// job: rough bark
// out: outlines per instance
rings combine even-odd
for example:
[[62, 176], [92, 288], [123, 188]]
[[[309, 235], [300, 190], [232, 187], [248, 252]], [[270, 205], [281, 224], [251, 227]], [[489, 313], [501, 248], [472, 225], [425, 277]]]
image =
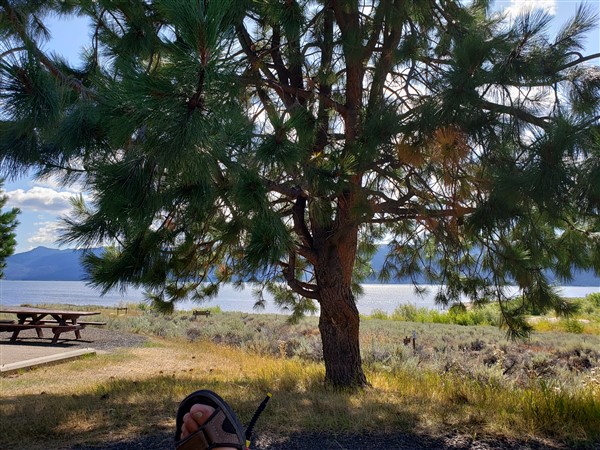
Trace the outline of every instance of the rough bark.
[[348, 270], [348, 263], [353, 264], [353, 258], [343, 258], [343, 253], [338, 246], [331, 246], [320, 256], [317, 271], [317, 277], [319, 288], [321, 310], [319, 324], [322, 341], [324, 362], [326, 371], [325, 378], [326, 383], [338, 387], [358, 387], [366, 385], [367, 381], [362, 368], [359, 341], [359, 315], [354, 296], [351, 290], [350, 279], [344, 275]]

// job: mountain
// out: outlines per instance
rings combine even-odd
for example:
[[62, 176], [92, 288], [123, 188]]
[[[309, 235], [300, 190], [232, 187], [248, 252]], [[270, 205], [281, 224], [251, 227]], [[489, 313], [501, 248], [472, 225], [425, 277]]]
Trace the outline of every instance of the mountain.
[[[551, 283], [561, 286], [582, 286], [580, 287], [595, 286], [600, 287], [600, 278], [592, 270], [574, 270], [573, 280], [567, 282], [558, 279], [552, 271], [548, 270], [545, 273]], [[371, 261], [372, 266], [376, 273], [382, 268], [385, 262], [386, 256], [389, 250], [387, 246], [381, 245]], [[402, 284], [411, 284], [410, 276], [398, 279], [396, 279], [391, 283]], [[429, 283], [424, 276], [418, 275], [417, 278], [417, 284], [429, 284]], [[368, 278], [367, 283], [377, 283], [379, 282], [376, 275], [375, 275]]]
[[[84, 280], [86, 276], [81, 263], [81, 258], [83, 254], [83, 250], [68, 249], [62, 250], [38, 247], [30, 251], [13, 255], [7, 258], [7, 265], [4, 271], [6, 280], [68, 281], [77, 281]], [[572, 286], [600, 286], [600, 279], [592, 271], [577, 271], [573, 280], [568, 283], [558, 282], [556, 284]], [[387, 247], [382, 245], [372, 260], [373, 270], [378, 271], [383, 265], [387, 251]], [[393, 282], [400, 284], [410, 284], [409, 279], [400, 279]], [[372, 283], [378, 283], [376, 276], [366, 281]], [[93, 249], [93, 253], [99, 253], [102, 249]], [[550, 280], [554, 279], [553, 275], [548, 273]], [[425, 284], [427, 280], [418, 281]]]
[[[16, 254], [7, 258], [7, 264], [4, 271], [6, 280], [27, 280], [50, 281], [80, 281], [86, 279], [86, 274], [81, 263], [81, 258], [83, 254], [83, 250], [70, 249], [61, 250], [42, 247], [38, 247], [30, 251]], [[95, 249], [94, 252], [99, 252], [101, 249]]]

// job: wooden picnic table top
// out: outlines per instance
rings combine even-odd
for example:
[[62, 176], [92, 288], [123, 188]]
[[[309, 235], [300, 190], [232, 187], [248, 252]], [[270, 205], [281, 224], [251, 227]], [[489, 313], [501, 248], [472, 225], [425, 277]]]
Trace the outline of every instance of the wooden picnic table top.
[[69, 317], [78, 316], [76, 317], [85, 316], [97, 315], [101, 313], [97, 311], [83, 311], [63, 310], [47, 309], [31, 307], [0, 307], [0, 313], [14, 314], [21, 315], [37, 315], [41, 314], [48, 315], [71, 316]]
[[[13, 331], [11, 342], [15, 342], [20, 333], [20, 331], [33, 328], [36, 330], [38, 338], [43, 338], [43, 328], [48, 328], [52, 329], [54, 336], [52, 340], [52, 344], [56, 344], [61, 334], [66, 331], [74, 331], [77, 339], [81, 338], [80, 330], [85, 326], [82, 324], [77, 324], [78, 317], [97, 315], [101, 312], [91, 311], [84, 311], [58, 310], [29, 307], [0, 307], [0, 313], [11, 314], [16, 314], [18, 318], [18, 323], [6, 324], [0, 325], [0, 331]], [[49, 324], [45, 320], [41, 320], [50, 315], [57, 323]]]

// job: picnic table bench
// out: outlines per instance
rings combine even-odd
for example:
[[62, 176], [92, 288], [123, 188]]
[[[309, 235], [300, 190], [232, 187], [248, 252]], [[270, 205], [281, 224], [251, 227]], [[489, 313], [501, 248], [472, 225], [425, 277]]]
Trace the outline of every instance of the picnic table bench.
[[[82, 311], [56, 310], [51, 310], [36, 308], [1, 308], [0, 313], [11, 314], [16, 314], [19, 322], [2, 320], [0, 323], [0, 331], [13, 333], [10, 339], [11, 342], [15, 342], [21, 331], [29, 329], [35, 329], [38, 338], [43, 338], [43, 329], [50, 329], [54, 335], [52, 340], [52, 344], [56, 343], [62, 333], [73, 331], [77, 339], [81, 338], [80, 330], [84, 329], [88, 325], [105, 325], [105, 322], [77, 321], [81, 317], [96, 315], [100, 312]], [[46, 319], [49, 315], [52, 319]]]
[[54, 336], [51, 342], [52, 344], [56, 344], [59, 338], [61, 333], [69, 331], [75, 331], [76, 335], [84, 326], [78, 324], [74, 325], [44, 324], [12, 323], [13, 324], [5, 323], [0, 323], [0, 331], [12, 331], [13, 334], [10, 339], [13, 343], [16, 339], [21, 331], [29, 329], [35, 329], [39, 337], [43, 337], [42, 329], [49, 329], [53, 331]]
[[[92, 321], [77, 321], [77, 325], [82, 325], [82, 328], [86, 328], [84, 327], [88, 325], [91, 326], [102, 326], [106, 325], [106, 322]], [[59, 324], [59, 322], [55, 320], [40, 320], [39, 323], [44, 324]]]
[[205, 316], [207, 317], [211, 315], [211, 311], [209, 310], [194, 310], [192, 311], [193, 317], [195, 320], [197, 316]]

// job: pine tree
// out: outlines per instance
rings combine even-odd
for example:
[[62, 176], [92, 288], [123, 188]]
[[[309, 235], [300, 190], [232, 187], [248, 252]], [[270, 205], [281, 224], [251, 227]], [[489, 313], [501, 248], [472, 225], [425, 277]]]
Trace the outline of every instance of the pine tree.
[[[7, 201], [7, 197], [4, 195], [0, 195], [0, 278], [3, 278], [4, 274], [3, 271], [6, 266], [6, 259], [13, 254], [16, 244], [15, 235], [14, 231], [18, 224], [17, 217], [19, 211], [17, 208], [13, 208], [9, 211], [2, 211]], [[0, 193], [2, 192], [3, 180], [0, 179]]]
[[[534, 305], [567, 314], [570, 306], [555, 293], [544, 272], [549, 267], [566, 280], [576, 268], [600, 269], [598, 208], [600, 204], [600, 153], [598, 127], [600, 71], [589, 63], [599, 55], [582, 56], [584, 35], [597, 25], [597, 17], [583, 6], [553, 39], [547, 33], [550, 17], [535, 11], [509, 22], [493, 12], [486, 0], [470, 2], [422, 0], [322, 0], [40, 1], [1, 1], [0, 32], [10, 47], [3, 52], [0, 69], [3, 110], [0, 126], [0, 155], [6, 172], [37, 168], [40, 174], [61, 174], [66, 184], [80, 177], [97, 196], [90, 205], [79, 199], [63, 240], [89, 246], [112, 244], [100, 258], [90, 254], [86, 262], [93, 282], [107, 290], [132, 285], [150, 288], [155, 303], [167, 311], [185, 295], [201, 300], [215, 295], [221, 282], [257, 281], [257, 302], [268, 292], [297, 316], [318, 306], [327, 382], [337, 386], [361, 386], [367, 382], [361, 366], [357, 297], [377, 242], [390, 241], [392, 249], [380, 277], [425, 275], [441, 287], [436, 300], [447, 305], [467, 297], [476, 304], [497, 300], [509, 330], [516, 335], [528, 331], [522, 314]], [[90, 19], [91, 43], [79, 68], [41, 51], [47, 11], [84, 15]], [[518, 303], [504, 289], [513, 283], [521, 289]]]

